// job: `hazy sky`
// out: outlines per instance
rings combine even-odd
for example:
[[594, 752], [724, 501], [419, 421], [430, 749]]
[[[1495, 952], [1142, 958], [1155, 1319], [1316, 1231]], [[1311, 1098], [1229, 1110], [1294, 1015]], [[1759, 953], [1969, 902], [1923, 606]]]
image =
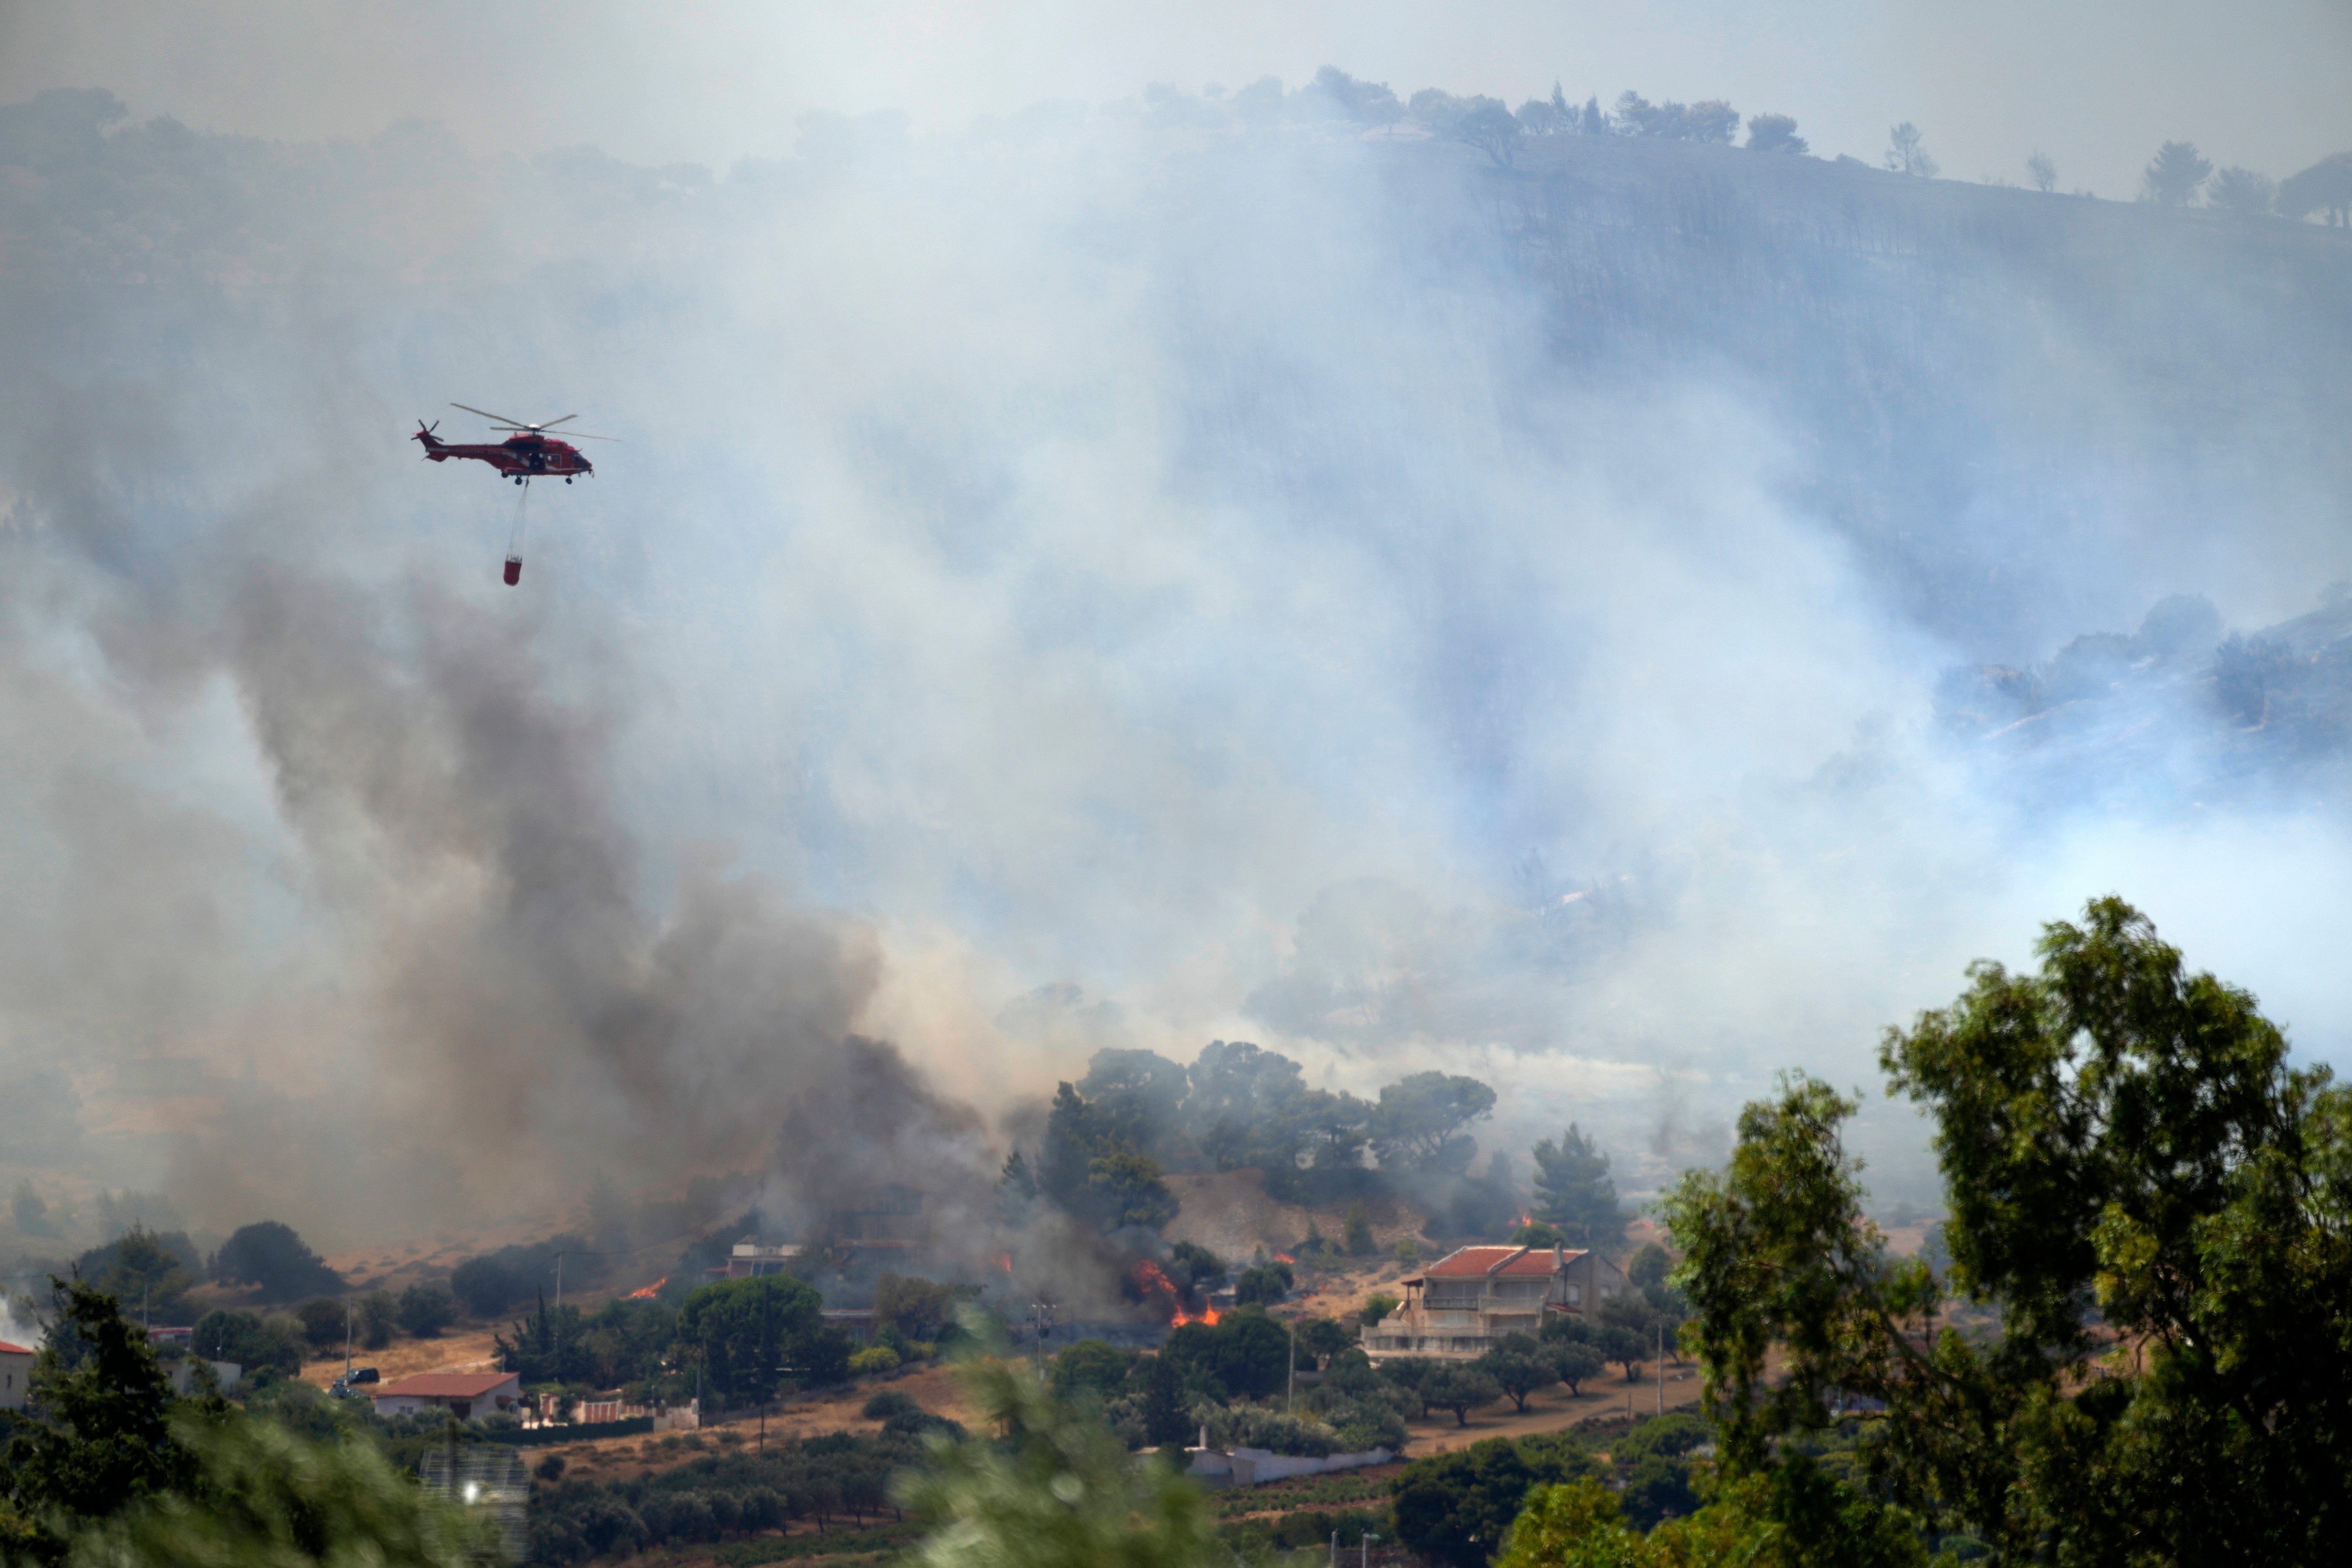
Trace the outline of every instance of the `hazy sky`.
[[1234, 86], [1269, 73], [1295, 85], [1327, 62], [1409, 92], [1425, 85], [1523, 99], [1560, 81], [1572, 97], [1727, 98], [1739, 110], [1794, 113], [1820, 153], [1878, 157], [1893, 121], [1915, 121], [1949, 177], [2022, 180], [2021, 161], [2038, 147], [2056, 160], [2064, 186], [2127, 196], [2158, 143], [2186, 137], [2217, 160], [2284, 174], [2352, 144], [2352, 8], [2338, 0], [2091, 0], [2061, 5], [2002, 0], [1964, 5], [1912, 0], [1504, 0], [1441, 5], [1398, 0], [1289, 0], [1286, 4], [955, 3], [769, 4], [713, 0], [655, 6], [584, 0], [371, 5], [264, 0], [227, 6], [111, 0], [4, 0], [0, 13], [0, 99], [58, 85], [110, 87], [139, 114], [173, 114], [198, 126], [280, 138], [369, 137], [409, 115], [442, 120], [479, 152], [593, 142], [632, 161], [713, 163], [791, 151], [795, 117], [811, 109], [907, 110], [919, 130], [950, 131], [1045, 97], [1117, 100], [1156, 80]]
[[[1629, 1189], [1717, 1151], [1730, 1108], [1790, 1063], [1865, 1080], [1880, 1027], [1952, 996], [1971, 957], [2029, 960], [2035, 924], [2118, 889], [2204, 963], [2256, 988], [2311, 1055], [2352, 1062], [2352, 837], [2341, 789], [2253, 776], [2208, 810], [2214, 714], [2185, 706], [2033, 768], [1950, 743], [1937, 695], [1955, 664], [2039, 664], [2081, 631], [2126, 633], [2165, 595], [2206, 593], [2229, 627], [2268, 626], [2347, 575], [2337, 236], [2278, 228], [2266, 274], [2218, 220], [1909, 182], [1712, 149], [1556, 142], [1600, 169], [1736, 167], [1744, 181], [2045, 223], [2084, 240], [2041, 270], [1959, 240], [1942, 272], [1886, 264], [1868, 226], [1787, 248], [1803, 311], [1684, 246], [1653, 267], [1639, 233], [1522, 266], [1486, 204], [1502, 179], [1460, 144], [1162, 133], [1118, 115], [1066, 136], [950, 141], [982, 114], [1339, 68], [1412, 89], [1704, 99], [1796, 114], [1818, 153], [1872, 156], [1907, 118], [1954, 177], [2016, 177], [2039, 146], [2067, 185], [2122, 197], [2165, 138], [2281, 175], [2352, 144], [2352, 17], [2336, 4], [2066, 6], [1671, 4], [1202, 6], [0, 4], [0, 103], [66, 85], [286, 149], [139, 131], [30, 145], [0, 216], [0, 1168], [173, 1186], [203, 1224], [276, 1215], [345, 1236], [604, 1171], [652, 1181], [764, 1149], [784, 1100], [839, 1089], [845, 1030], [893, 1038], [943, 1091], [999, 1110], [1118, 1043], [1179, 1055], [1245, 1034], [1360, 1091], [1430, 1064], [1496, 1081], [1512, 1148], [1576, 1115], [1613, 1141]], [[521, 590], [496, 576], [516, 499], [479, 469], [424, 464], [404, 437], [454, 398], [614, 436], [593, 484], [541, 488]], [[825, 151], [715, 184], [519, 155], [588, 142], [640, 163], [790, 157], [805, 111], [903, 109], [927, 145]], [[323, 158], [309, 144], [423, 117], [450, 128]], [[71, 99], [13, 121], [69, 123]]]

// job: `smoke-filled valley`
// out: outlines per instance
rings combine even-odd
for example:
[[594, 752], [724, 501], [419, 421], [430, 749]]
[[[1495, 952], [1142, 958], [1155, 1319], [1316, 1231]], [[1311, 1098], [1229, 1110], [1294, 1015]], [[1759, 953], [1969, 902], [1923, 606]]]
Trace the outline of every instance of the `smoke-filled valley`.
[[[889, 115], [811, 118], [795, 157], [649, 169], [585, 148], [524, 158], [412, 122], [370, 142], [270, 143], [128, 116], [95, 89], [0, 107], [0, 689], [2, 1176], [100, 1239], [125, 1186], [201, 1235], [270, 1216], [335, 1245], [468, 1226], [547, 1233], [615, 1204], [614, 1237], [652, 1239], [698, 1176], [710, 1214], [752, 1207], [786, 1236], [893, 1182], [940, 1195], [977, 1268], [997, 1248], [1006, 1155], [1045, 1158], [1055, 1083], [1244, 1039], [1283, 1054], [1325, 1106], [1439, 1071], [1494, 1086], [1476, 1168], [1493, 1178], [1571, 1120], [1598, 1133], [1633, 1193], [1721, 1152], [1729, 1115], [1782, 1067], [1865, 1076], [1882, 1027], [1949, 998], [1971, 958], [2025, 954], [2037, 925], [2113, 890], [2284, 1018], [2306, 1058], [2343, 1058], [2352, 999], [2328, 943], [2346, 913], [2352, 688], [2347, 397], [2352, 255], [2342, 228], [1919, 179], [1857, 164], [1649, 137], [1520, 134], [1507, 159], [1401, 116], [1369, 128], [1327, 83], [1250, 105], [1160, 89], [1122, 106], [1048, 103], [923, 139]], [[604, 432], [593, 479], [517, 490], [411, 455], [415, 419], [478, 440], [454, 399]], [[1884, 1193], [1933, 1201], [1916, 1123], [1879, 1111], [1862, 1135]], [[1173, 1169], [1265, 1163], [1173, 1109], [1158, 1151]], [[523, 504], [527, 574], [502, 587], [499, 553]]]

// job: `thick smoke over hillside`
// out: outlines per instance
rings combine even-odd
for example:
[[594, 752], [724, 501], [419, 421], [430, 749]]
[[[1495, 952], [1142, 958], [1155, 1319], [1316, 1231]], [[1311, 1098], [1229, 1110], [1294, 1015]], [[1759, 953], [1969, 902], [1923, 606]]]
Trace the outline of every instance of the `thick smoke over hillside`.
[[[1310, 116], [1238, 132], [1206, 107], [1039, 111], [920, 144], [885, 120], [815, 124], [802, 156], [726, 170], [633, 168], [589, 149], [521, 161], [412, 124], [372, 144], [271, 145], [110, 119], [101, 96], [0, 110], [0, 511], [1, 1065], [24, 1086], [2, 1152], [15, 1168], [169, 1188], [190, 1218], [219, 1227], [268, 1213], [328, 1237], [554, 1205], [600, 1174], [627, 1189], [718, 1169], [772, 1169], [781, 1208], [887, 1176], [979, 1192], [992, 1117], [1103, 1047], [1257, 1038], [1355, 1089], [1420, 1065], [1482, 1074], [1505, 1089], [1507, 1137], [1599, 1123], [1641, 1179], [1706, 1153], [1727, 1111], [1780, 1066], [1862, 1077], [1880, 1026], [1948, 997], [1971, 956], [2021, 957], [2034, 922], [2120, 890], [2208, 962], [2277, 1000], [2306, 1050], [2338, 1052], [2352, 1004], [2265, 960], [2342, 912], [2341, 733], [2296, 666], [2215, 664], [2223, 634], [2288, 620], [2347, 575], [2340, 366], [2349, 329], [2344, 247], [2315, 229], [2216, 224], [1696, 147], [1534, 148], [1507, 172], [1458, 143], [1356, 138]], [[532, 487], [522, 586], [496, 581], [518, 494], [472, 466], [416, 461], [409, 420], [481, 439], [453, 399], [614, 435], [592, 480]], [[2317, 713], [2293, 758], [2248, 749], [2247, 680]], [[2140, 620], [2171, 594], [2210, 598], [2203, 619]], [[2113, 631], [2108, 666], [2062, 647]]]

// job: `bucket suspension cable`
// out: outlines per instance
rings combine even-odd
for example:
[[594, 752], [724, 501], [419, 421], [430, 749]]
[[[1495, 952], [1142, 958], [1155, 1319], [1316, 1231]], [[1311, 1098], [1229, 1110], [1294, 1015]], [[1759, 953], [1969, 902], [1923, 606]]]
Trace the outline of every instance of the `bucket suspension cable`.
[[503, 580], [508, 586], [519, 584], [522, 563], [522, 551], [527, 521], [527, 506], [530, 490], [529, 477], [523, 477], [520, 480], [516, 508], [504, 566]]

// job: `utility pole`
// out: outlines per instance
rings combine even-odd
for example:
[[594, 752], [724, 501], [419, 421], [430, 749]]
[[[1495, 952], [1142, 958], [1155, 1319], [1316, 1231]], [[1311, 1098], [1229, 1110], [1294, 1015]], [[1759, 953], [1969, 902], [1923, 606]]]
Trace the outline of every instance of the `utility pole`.
[[1656, 1368], [1657, 1388], [1656, 1409], [1659, 1415], [1664, 1415], [1664, 1360], [1663, 1349], [1663, 1318], [1657, 1321], [1657, 1363]]
[[555, 1305], [559, 1313], [562, 1306], [562, 1271], [563, 1253], [560, 1252], [555, 1257], [556, 1268], [556, 1288]]
[[350, 1385], [349, 1379], [352, 1372], [352, 1328], [353, 1310], [352, 1303], [347, 1297], [346, 1307], [346, 1353], [345, 1387], [348, 1391]]
[[1363, 1568], [1368, 1568], [1369, 1561], [1369, 1547], [1371, 1542], [1380, 1539], [1377, 1535], [1367, 1531], [1360, 1537], [1360, 1562]]
[[1032, 1303], [1030, 1321], [1034, 1336], [1034, 1360], [1041, 1383], [1045, 1376], [1043, 1359], [1043, 1341], [1051, 1334], [1053, 1324], [1054, 1304], [1046, 1300], [1040, 1300]]
[[1286, 1379], [1286, 1415], [1295, 1414], [1296, 1351], [1297, 1347], [1297, 1321], [1295, 1318], [1289, 1321], [1288, 1352], [1288, 1366]]

